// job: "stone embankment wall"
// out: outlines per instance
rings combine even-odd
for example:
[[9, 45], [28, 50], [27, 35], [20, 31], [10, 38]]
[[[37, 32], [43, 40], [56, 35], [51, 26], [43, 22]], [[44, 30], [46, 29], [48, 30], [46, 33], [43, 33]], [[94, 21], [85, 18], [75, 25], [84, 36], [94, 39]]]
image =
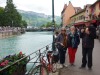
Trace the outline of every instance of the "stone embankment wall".
[[10, 37], [15, 35], [19, 35], [23, 33], [25, 33], [25, 29], [24, 28], [16, 27], [5, 27], [1, 28], [0, 26], [0, 38], [5, 38]]

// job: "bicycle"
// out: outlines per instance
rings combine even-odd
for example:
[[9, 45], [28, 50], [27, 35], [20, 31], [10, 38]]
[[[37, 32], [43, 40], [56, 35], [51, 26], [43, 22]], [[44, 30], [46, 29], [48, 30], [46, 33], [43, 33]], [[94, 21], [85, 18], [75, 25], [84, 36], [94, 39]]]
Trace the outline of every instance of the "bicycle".
[[[39, 58], [40, 56], [40, 64], [33, 69], [30, 75], [49, 75], [50, 72], [54, 72], [52, 73], [56, 72], [57, 68], [57, 66], [55, 62], [53, 62], [53, 51], [48, 51], [48, 53], [46, 55], [44, 52], [45, 55], [42, 54], [44, 53], [40, 53]], [[44, 57], [47, 57], [47, 60], [44, 59]], [[47, 61], [48, 61], [48, 62], [47, 63]]]

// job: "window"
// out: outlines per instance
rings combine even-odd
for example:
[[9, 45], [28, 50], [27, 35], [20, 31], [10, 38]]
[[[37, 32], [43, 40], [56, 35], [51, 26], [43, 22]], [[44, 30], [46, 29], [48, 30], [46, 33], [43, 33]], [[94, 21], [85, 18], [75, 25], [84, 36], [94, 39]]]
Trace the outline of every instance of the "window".
[[81, 15], [80, 17], [80, 21], [82, 19]]
[[72, 19], [73, 21], [71, 22], [74, 22], [74, 18]]
[[83, 14], [82, 16], [81, 14], [81, 20], [82, 18]]
[[80, 21], [82, 19], [80, 15], [79, 18]]
[[96, 9], [94, 5], [91, 9], [91, 11], [92, 15], [93, 15]]
[[80, 21], [80, 17], [79, 15], [79, 19]]
[[71, 19], [72, 22], [75, 20]]
[[77, 19], [78, 21], [78, 16]]
[[73, 20], [76, 21], [76, 18]]
[[84, 17], [86, 16], [82, 15], [82, 19], [86, 18]]
[[88, 14], [88, 9], [87, 12]]

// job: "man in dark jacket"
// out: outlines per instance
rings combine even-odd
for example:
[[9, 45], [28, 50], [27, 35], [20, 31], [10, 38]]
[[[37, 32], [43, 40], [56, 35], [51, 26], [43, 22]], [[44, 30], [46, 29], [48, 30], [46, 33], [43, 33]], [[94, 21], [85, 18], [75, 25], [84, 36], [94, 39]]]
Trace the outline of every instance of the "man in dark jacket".
[[[85, 29], [86, 30], [82, 29], [81, 28], [80, 36], [82, 39], [82, 57], [83, 55], [82, 60], [82, 64], [80, 68], [85, 68], [86, 67], [86, 63], [90, 71], [92, 68], [92, 54], [94, 46], [94, 40], [96, 37], [96, 30], [94, 26], [91, 25], [89, 26]], [[88, 24], [89, 25], [89, 23], [85, 23]]]

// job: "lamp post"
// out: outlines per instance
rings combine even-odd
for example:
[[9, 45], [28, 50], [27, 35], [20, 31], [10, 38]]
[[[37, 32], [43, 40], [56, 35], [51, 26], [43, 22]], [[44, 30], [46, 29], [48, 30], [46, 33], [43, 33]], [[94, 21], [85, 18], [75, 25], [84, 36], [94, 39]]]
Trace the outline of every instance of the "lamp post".
[[52, 46], [52, 50], [55, 51], [55, 37], [54, 36], [55, 26], [54, 13], [54, 0], [52, 0], [52, 19], [53, 31], [53, 41]]
[[55, 28], [54, 22], [55, 24], [54, 15], [54, 0], [52, 0], [52, 23], [54, 26]]

